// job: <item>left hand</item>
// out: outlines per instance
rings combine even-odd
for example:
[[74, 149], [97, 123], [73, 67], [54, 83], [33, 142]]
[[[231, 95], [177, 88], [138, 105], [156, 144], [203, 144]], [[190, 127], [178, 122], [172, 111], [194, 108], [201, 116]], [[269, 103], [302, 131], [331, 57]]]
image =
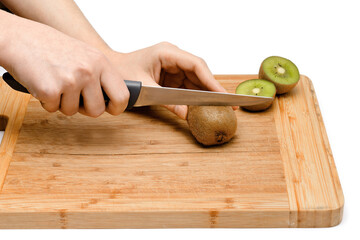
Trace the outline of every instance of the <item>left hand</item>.
[[[200, 58], [182, 50], [175, 46], [167, 42], [163, 42], [147, 48], [125, 54], [112, 51], [107, 55], [110, 60], [119, 70], [124, 79], [141, 81], [144, 85], [169, 87], [178, 88], [183, 88], [214, 91], [221, 92], [227, 92], [213, 76], [204, 60]], [[187, 106], [181, 105], [169, 105], [164, 106], [182, 119], [186, 119], [187, 115]]]

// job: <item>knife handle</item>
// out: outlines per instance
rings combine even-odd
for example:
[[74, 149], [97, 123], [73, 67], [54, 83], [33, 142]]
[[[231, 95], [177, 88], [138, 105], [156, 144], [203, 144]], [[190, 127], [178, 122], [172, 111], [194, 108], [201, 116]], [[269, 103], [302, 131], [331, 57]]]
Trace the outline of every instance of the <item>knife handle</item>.
[[[134, 81], [124, 80], [125, 83], [128, 89], [130, 94], [129, 101], [127, 106], [127, 110], [132, 108], [136, 102], [139, 96], [142, 85], [142, 82], [138, 81]], [[2, 77], [5, 82], [13, 89], [20, 92], [27, 93], [29, 94], [28, 90], [11, 76], [10, 73], [6, 72], [7, 73], [4, 73]], [[108, 103], [109, 99], [109, 98], [103, 89], [102, 88], [102, 92], [104, 97], [105, 103]], [[83, 105], [83, 98], [80, 94], [80, 106]]]

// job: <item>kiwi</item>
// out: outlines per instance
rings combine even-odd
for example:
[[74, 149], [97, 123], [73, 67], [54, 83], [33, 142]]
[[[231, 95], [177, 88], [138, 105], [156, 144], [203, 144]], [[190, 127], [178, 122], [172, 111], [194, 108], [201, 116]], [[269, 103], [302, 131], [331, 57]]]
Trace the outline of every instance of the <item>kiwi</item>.
[[215, 145], [219, 145], [227, 142], [231, 140], [236, 133], [237, 125], [237, 119], [235, 115], [234, 110], [229, 106], [189, 106], [187, 121], [191, 132], [198, 142], [206, 146]]
[[[276, 94], [276, 89], [275, 85], [271, 82], [266, 80], [260, 79], [251, 79], [243, 82], [238, 85], [236, 89], [236, 94], [251, 95], [258, 96], [273, 97], [274, 100], [274, 98]], [[272, 101], [261, 104], [254, 105], [248, 106], [242, 106], [242, 109], [243, 108], [250, 111], [261, 111], [266, 109], [270, 107], [273, 101]]]
[[277, 94], [281, 94], [285, 93], [289, 91], [294, 87], [295, 87], [298, 82], [300, 78], [299, 71], [295, 64], [288, 59], [282, 57], [276, 56], [272, 56], [265, 59], [262, 63], [259, 72], [259, 78], [262, 79], [268, 80], [274, 83], [276, 87]]

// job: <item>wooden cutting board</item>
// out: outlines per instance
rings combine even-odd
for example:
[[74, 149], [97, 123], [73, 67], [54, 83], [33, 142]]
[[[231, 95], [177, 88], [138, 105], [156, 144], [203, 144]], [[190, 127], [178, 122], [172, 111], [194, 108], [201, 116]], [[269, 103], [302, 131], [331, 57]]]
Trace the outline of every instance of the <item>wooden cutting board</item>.
[[[0, 228], [178, 228], [297, 227], [327, 227], [339, 224], [342, 218], [344, 199], [337, 173], [312, 83], [307, 77], [302, 76], [300, 82], [291, 93], [279, 96], [268, 111], [253, 113], [237, 110], [238, 128], [236, 137], [226, 145], [208, 148], [203, 147], [196, 142], [188, 130], [187, 123], [161, 107], [147, 107], [135, 109], [116, 117], [106, 114], [96, 119], [88, 118], [78, 114], [70, 117], [57, 113], [51, 114], [42, 109], [38, 101], [24, 94], [15, 92], [4, 83], [0, 81], [0, 115], [6, 116], [0, 122], [3, 128], [7, 125], [0, 151]], [[221, 75], [216, 77], [229, 92], [234, 92], [238, 83], [246, 79], [256, 78], [256, 75]]]

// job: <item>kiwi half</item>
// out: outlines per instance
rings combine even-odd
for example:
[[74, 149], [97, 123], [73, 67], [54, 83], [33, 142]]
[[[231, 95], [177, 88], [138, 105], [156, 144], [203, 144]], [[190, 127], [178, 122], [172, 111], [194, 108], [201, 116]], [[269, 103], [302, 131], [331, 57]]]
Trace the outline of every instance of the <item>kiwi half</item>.
[[[276, 94], [276, 89], [275, 85], [271, 82], [266, 80], [260, 79], [251, 79], [243, 82], [238, 85], [236, 89], [236, 94], [251, 95], [258, 96], [273, 97], [274, 100], [274, 98]], [[250, 111], [261, 111], [266, 109], [270, 107], [273, 101], [269, 102], [266, 102], [266, 103], [248, 106], [242, 106], [242, 109], [243, 108]]]
[[259, 78], [262, 79], [268, 80], [274, 83], [276, 87], [277, 94], [281, 94], [285, 93], [289, 91], [294, 87], [295, 87], [298, 82], [300, 78], [299, 71], [295, 64], [288, 59], [282, 57], [276, 56], [272, 56], [265, 59], [262, 63], [259, 72]]
[[237, 125], [237, 119], [233, 109], [229, 106], [189, 106], [188, 114], [187, 119], [190, 131], [197, 141], [206, 146], [217, 145], [225, 143], [231, 140], [236, 133]]

